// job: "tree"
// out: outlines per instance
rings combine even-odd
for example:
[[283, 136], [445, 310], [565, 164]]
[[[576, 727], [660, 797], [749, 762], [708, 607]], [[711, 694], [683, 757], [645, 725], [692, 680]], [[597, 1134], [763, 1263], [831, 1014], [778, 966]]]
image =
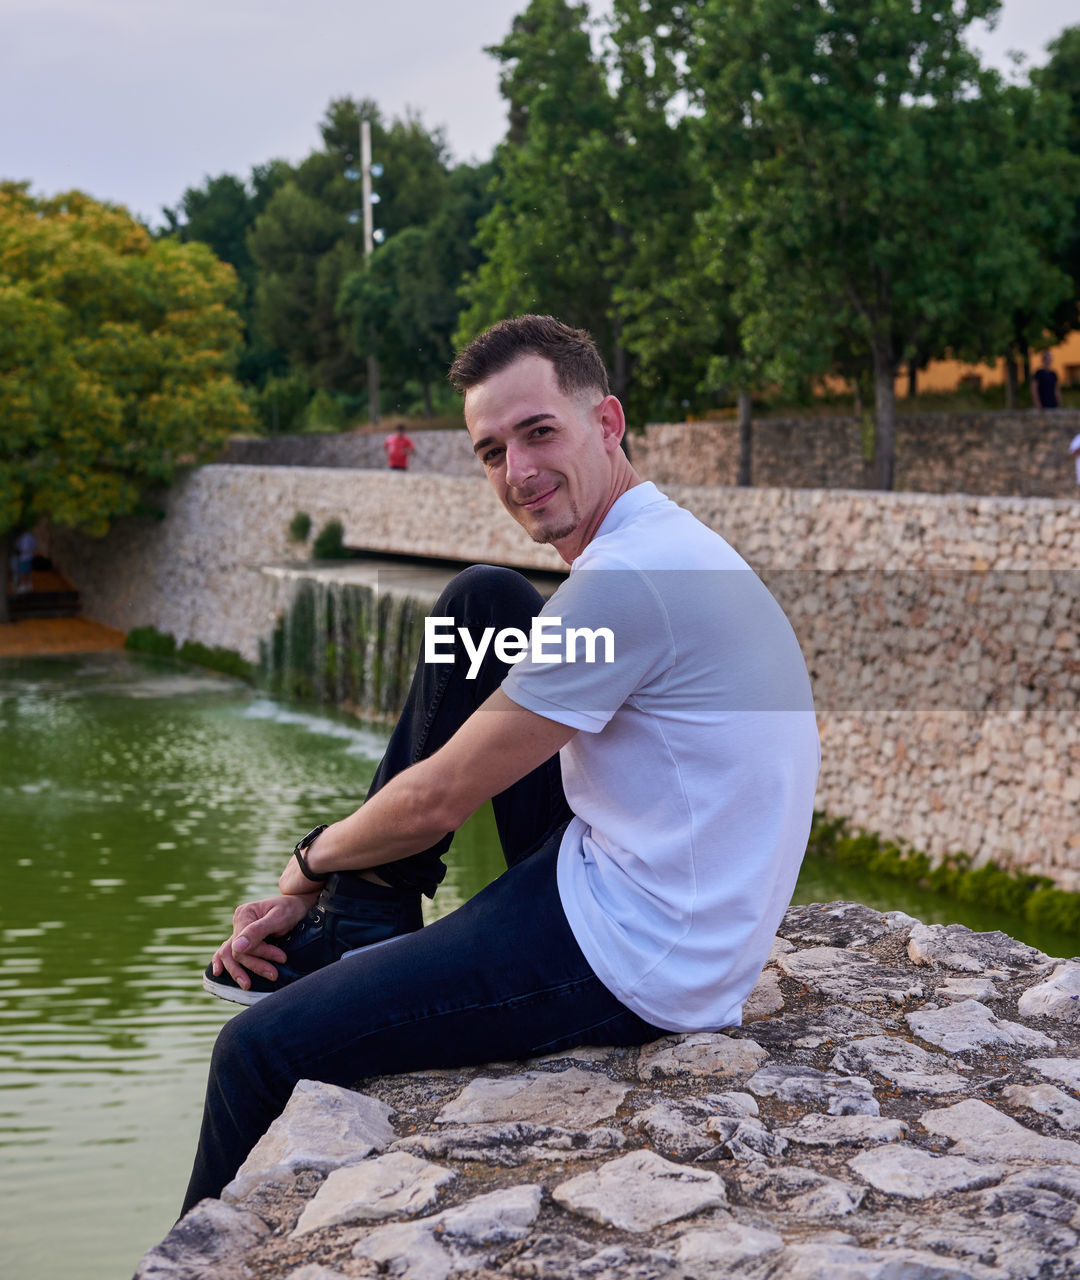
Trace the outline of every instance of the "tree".
[[[0, 458], [0, 539], [5, 583], [10, 532], [41, 517], [102, 536], [113, 518], [135, 511], [146, 489], [170, 483], [178, 466], [211, 453], [249, 419], [244, 397], [230, 373], [240, 341], [240, 320], [231, 305], [236, 295], [236, 275], [204, 246], [154, 238], [122, 209], [100, 204], [76, 191], [47, 200], [29, 197], [24, 185], [0, 184]], [[6, 588], [0, 595], [6, 619]]]
[[[1000, 301], [1022, 295], [1025, 283], [1015, 256], [1016, 220], [1001, 185], [1024, 166], [1014, 147], [1004, 157], [993, 149], [1013, 137], [999, 78], [983, 70], [963, 39], [970, 22], [996, 14], [998, 0], [973, 0], [964, 6], [895, 4], [892, 0], [827, 0], [805, 7], [786, 0], [704, 0], [688, 52], [690, 84], [713, 140], [715, 272], [733, 283], [744, 348], [775, 374], [825, 372], [840, 344], [861, 346], [873, 371], [875, 398], [875, 483], [892, 488], [895, 450], [895, 373], [899, 362], [930, 334], [945, 334], [977, 296], [985, 306], [992, 283]], [[745, 262], [723, 254], [733, 232], [745, 240]]]
[[460, 346], [491, 324], [513, 314], [548, 311], [573, 326], [588, 328], [614, 366], [613, 306], [609, 262], [615, 228], [589, 139], [595, 138], [600, 148], [612, 146], [615, 124], [612, 98], [586, 29], [587, 9], [563, 0], [531, 0], [503, 42], [487, 50], [501, 63], [500, 89], [509, 106], [508, 132], [496, 151], [491, 211], [479, 223], [477, 243], [485, 258], [461, 289], [466, 304], [454, 341]]
[[229, 173], [206, 178], [202, 186], [186, 188], [177, 207], [163, 209], [168, 233], [183, 243], [199, 241], [210, 246], [218, 258], [232, 266], [240, 280], [242, 292], [238, 307], [244, 322], [244, 348], [238, 360], [237, 377], [241, 382], [262, 386], [268, 376], [285, 373], [287, 367], [283, 351], [271, 346], [254, 325], [254, 303], [256, 266], [249, 249], [248, 237], [257, 217], [265, 208], [271, 197], [291, 176], [292, 168], [282, 160], [254, 167], [248, 184]]
[[441, 130], [430, 131], [412, 114], [385, 127], [374, 101], [333, 100], [320, 127], [324, 146], [307, 157], [271, 198], [251, 230], [247, 244], [258, 271], [255, 298], [256, 322], [269, 341], [284, 351], [292, 368], [305, 372], [314, 386], [331, 391], [356, 393], [364, 389], [367, 376], [355, 341], [356, 325], [339, 307], [344, 280], [364, 268], [363, 227], [359, 212], [361, 189], [357, 177], [360, 120], [371, 122], [373, 155], [384, 169], [376, 184], [378, 197], [377, 224], [389, 239], [406, 227], [426, 225], [442, 205], [448, 189], [446, 146]]

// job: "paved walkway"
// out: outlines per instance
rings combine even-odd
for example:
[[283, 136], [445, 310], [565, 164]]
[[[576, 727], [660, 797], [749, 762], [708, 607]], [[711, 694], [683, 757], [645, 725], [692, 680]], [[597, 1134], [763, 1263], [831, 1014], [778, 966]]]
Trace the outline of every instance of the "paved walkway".
[[24, 619], [14, 623], [0, 624], [0, 657], [30, 657], [69, 653], [86, 653], [123, 648], [125, 639], [123, 632], [85, 618], [64, 618]]

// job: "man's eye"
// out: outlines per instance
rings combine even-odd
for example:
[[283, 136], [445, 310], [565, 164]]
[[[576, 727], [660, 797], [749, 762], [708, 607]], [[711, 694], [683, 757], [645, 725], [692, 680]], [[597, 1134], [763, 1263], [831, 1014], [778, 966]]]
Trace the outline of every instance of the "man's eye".
[[481, 456], [481, 460], [485, 466], [497, 461], [501, 457], [503, 452], [501, 448], [496, 448], [484, 452]]
[[552, 427], [545, 425], [540, 425], [533, 429], [532, 436], [549, 434], [553, 431]]

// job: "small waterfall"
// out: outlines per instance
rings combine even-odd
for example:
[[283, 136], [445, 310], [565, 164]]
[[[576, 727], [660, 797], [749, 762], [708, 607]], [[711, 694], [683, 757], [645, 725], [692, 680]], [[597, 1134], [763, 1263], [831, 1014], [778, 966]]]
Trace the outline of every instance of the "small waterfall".
[[344, 707], [367, 718], [392, 719], [401, 711], [423, 640], [424, 622], [432, 597], [412, 595], [406, 588], [379, 586], [378, 575], [369, 572], [367, 581], [351, 581], [317, 572], [307, 575], [297, 571], [288, 573], [291, 587], [288, 604], [279, 609], [272, 634], [260, 644], [262, 685], [272, 694]]

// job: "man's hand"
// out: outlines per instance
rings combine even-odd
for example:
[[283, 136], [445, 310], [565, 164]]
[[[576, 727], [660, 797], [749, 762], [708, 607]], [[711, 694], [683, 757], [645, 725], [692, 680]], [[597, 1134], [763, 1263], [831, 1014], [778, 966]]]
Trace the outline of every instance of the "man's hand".
[[313, 892], [270, 898], [237, 906], [233, 916], [233, 934], [215, 951], [212, 961], [212, 972], [216, 978], [225, 969], [243, 990], [251, 989], [249, 971], [272, 981], [278, 976], [274, 963], [286, 960], [286, 953], [266, 939], [286, 933], [303, 918], [314, 904], [320, 891], [316, 888]]

